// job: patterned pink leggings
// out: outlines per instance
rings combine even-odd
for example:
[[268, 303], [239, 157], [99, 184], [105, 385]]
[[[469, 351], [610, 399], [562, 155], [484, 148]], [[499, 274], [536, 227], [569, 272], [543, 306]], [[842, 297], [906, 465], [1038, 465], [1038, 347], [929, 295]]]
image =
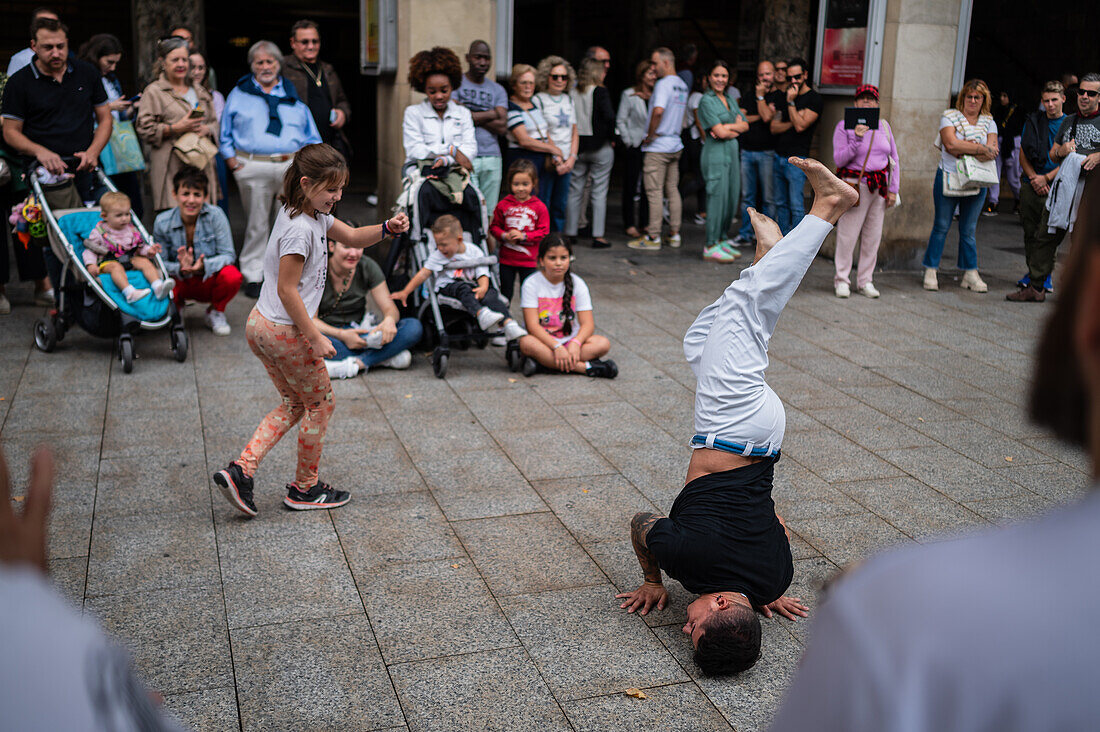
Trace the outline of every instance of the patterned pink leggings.
[[253, 476], [260, 462], [275, 444], [297, 423], [301, 421], [298, 439], [298, 459], [295, 484], [306, 491], [317, 483], [319, 461], [327, 425], [334, 409], [334, 398], [324, 361], [313, 354], [308, 342], [295, 326], [272, 323], [253, 308], [247, 321], [246, 335], [249, 346], [264, 365], [282, 398], [282, 403], [265, 416], [237, 461], [247, 476]]

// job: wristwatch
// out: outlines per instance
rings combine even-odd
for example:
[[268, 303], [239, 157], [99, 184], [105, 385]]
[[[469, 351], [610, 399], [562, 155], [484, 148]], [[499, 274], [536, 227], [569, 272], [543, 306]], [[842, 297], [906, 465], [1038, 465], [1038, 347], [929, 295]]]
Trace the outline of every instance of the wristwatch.
[[788, 100], [788, 106], [796, 106], [796, 105], [795, 101], [791, 100]]
[[757, 95], [756, 98], [757, 101], [764, 101], [766, 97]]

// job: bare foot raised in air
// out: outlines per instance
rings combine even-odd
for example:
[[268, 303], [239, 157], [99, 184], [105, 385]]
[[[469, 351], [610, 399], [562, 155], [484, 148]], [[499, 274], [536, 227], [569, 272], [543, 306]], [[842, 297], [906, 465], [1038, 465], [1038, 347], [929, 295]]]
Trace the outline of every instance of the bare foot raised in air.
[[858, 203], [858, 195], [852, 187], [834, 175], [827, 167], [817, 160], [806, 158], [790, 157], [787, 162], [800, 168], [806, 175], [814, 191], [814, 201], [809, 213], [830, 223], [835, 225], [843, 213]]
[[773, 220], [750, 206], [747, 210], [756, 238], [756, 249], [753, 264], [757, 262], [783, 238], [779, 225]]

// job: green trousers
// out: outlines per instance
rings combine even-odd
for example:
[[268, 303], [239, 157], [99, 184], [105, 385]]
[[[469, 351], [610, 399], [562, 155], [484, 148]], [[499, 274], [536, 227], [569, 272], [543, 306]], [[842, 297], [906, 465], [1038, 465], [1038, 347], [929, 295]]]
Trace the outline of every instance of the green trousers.
[[1024, 232], [1025, 255], [1029, 271], [1029, 276], [1033, 286], [1041, 287], [1046, 278], [1053, 272], [1057, 248], [1065, 237], [1066, 231], [1058, 228], [1053, 234], [1048, 231], [1048, 212], [1045, 207], [1047, 197], [1038, 195], [1028, 182], [1020, 187], [1019, 210]]
[[706, 245], [711, 246], [727, 238], [731, 223], [739, 208], [741, 180], [738, 146], [735, 140], [719, 141], [707, 139], [701, 154], [701, 169], [706, 184], [707, 212], [705, 231]]

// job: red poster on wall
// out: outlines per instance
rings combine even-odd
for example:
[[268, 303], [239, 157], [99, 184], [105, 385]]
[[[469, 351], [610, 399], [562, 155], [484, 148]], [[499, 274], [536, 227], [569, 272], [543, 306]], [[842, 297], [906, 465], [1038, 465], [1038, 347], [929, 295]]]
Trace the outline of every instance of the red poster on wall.
[[835, 86], [857, 86], [863, 82], [868, 29], [869, 0], [827, 0], [822, 46], [820, 77], [820, 85]]
[[867, 33], [867, 27], [858, 28], [826, 28], [823, 40], [821, 84], [836, 86], [859, 86], [863, 79]]

